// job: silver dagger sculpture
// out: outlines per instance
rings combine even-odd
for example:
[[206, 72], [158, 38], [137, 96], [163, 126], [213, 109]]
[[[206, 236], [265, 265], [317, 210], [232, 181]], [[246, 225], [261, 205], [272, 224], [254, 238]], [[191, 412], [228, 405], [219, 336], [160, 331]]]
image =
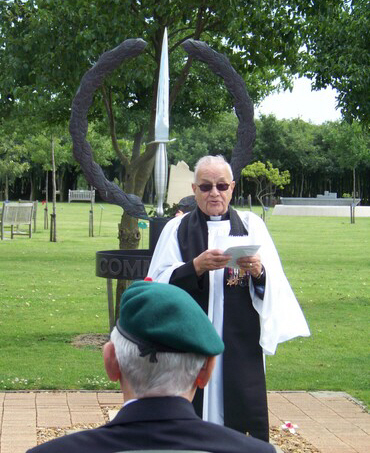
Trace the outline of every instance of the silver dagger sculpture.
[[166, 145], [169, 141], [169, 76], [168, 53], [168, 47], [167, 28], [165, 28], [163, 38], [159, 74], [156, 108], [155, 131], [155, 140], [151, 143], [157, 143], [157, 148], [155, 161], [154, 176], [155, 189], [157, 198], [157, 215], [161, 217], [164, 215], [163, 206], [166, 194], [168, 169], [167, 166], [167, 154]]

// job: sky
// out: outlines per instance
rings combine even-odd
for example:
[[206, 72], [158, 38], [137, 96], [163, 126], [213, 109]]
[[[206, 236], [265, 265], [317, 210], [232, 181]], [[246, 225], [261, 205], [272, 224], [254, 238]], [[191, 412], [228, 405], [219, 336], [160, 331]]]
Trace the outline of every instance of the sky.
[[255, 111], [255, 118], [258, 118], [259, 114], [262, 113], [267, 115], [271, 113], [275, 115], [277, 119], [289, 119], [300, 118], [307, 122], [311, 121], [314, 124], [321, 124], [326, 121], [335, 121], [341, 119], [340, 111], [335, 109], [335, 103], [336, 90], [329, 88], [318, 91], [311, 91], [311, 81], [306, 78], [295, 79], [293, 91], [289, 91], [273, 94], [267, 97]]

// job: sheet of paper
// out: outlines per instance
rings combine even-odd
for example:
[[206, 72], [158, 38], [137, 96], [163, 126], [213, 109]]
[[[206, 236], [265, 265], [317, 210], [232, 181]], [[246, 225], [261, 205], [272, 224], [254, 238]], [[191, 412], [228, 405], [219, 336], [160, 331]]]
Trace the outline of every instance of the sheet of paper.
[[239, 268], [239, 267], [236, 262], [239, 258], [248, 256], [252, 256], [256, 254], [260, 246], [258, 245], [241, 245], [239, 246], [234, 246], [227, 248], [224, 252], [225, 255], [231, 255], [231, 258], [227, 265], [227, 267], [235, 268]]
[[214, 239], [214, 248], [220, 249], [224, 251], [228, 248], [236, 246], [243, 246], [250, 245], [251, 240], [250, 240], [249, 236], [216, 236]]

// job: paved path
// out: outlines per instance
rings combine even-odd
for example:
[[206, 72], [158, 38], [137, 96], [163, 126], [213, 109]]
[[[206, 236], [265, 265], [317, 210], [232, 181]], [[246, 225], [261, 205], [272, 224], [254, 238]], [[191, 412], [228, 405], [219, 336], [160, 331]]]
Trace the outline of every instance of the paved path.
[[[33, 393], [25, 392], [0, 392], [0, 453], [23, 453], [29, 448], [37, 444], [37, 430], [52, 428], [70, 429], [80, 426], [94, 424], [103, 424], [111, 409], [122, 404], [122, 396], [116, 392], [82, 392], [65, 391], [51, 392], [42, 391]], [[370, 453], [370, 415], [358, 404], [346, 394], [339, 392], [269, 392], [268, 396], [271, 426], [279, 426], [287, 420], [299, 426], [297, 431], [300, 435], [323, 453]]]

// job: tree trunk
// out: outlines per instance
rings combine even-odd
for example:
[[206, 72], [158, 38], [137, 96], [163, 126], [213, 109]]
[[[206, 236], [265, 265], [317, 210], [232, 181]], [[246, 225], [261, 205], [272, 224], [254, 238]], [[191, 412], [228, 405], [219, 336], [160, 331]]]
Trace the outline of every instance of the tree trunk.
[[54, 139], [52, 134], [51, 139], [51, 146], [52, 168], [52, 187], [53, 207], [53, 211], [51, 215], [51, 219], [50, 240], [52, 242], [57, 242], [56, 225], [56, 172], [55, 165], [54, 144]]
[[59, 170], [58, 175], [58, 180], [59, 196], [59, 200], [60, 202], [64, 202], [64, 180], [65, 170]]
[[9, 200], [9, 180], [7, 175], [5, 175], [5, 183], [4, 198], [6, 201]]
[[45, 200], [44, 217], [44, 229], [48, 229], [48, 171], [46, 171], [45, 188]]
[[271, 207], [272, 205], [272, 198], [275, 191], [273, 189], [271, 181], [269, 183], [269, 192], [270, 192], [268, 196], [268, 207]]
[[[123, 213], [118, 229], [119, 249], [122, 250], [130, 250], [137, 249], [139, 246], [141, 235], [138, 226], [138, 219], [132, 217], [125, 213]], [[135, 167], [131, 165], [126, 173], [125, 190], [126, 193], [134, 193], [142, 198], [144, 192], [145, 186], [151, 175], [154, 163], [154, 155], [153, 158], [147, 162], [145, 166], [139, 167]], [[117, 319], [119, 315], [119, 309], [120, 299], [123, 292], [129, 285], [131, 281], [123, 280], [117, 280], [115, 312], [115, 319]]]
[[[138, 220], [127, 214], [123, 213], [120, 224], [118, 226], [118, 230], [119, 248], [122, 250], [130, 250], [137, 249], [139, 245], [141, 235], [138, 226]], [[120, 302], [121, 296], [125, 289], [130, 285], [130, 281], [126, 280], [117, 280], [116, 294], [115, 315], [115, 320], [117, 320], [119, 316], [119, 312]]]
[[363, 198], [362, 193], [362, 181], [361, 176], [360, 178], [358, 174], [357, 176], [357, 188], [358, 198], [362, 199]]
[[355, 165], [353, 168], [353, 199], [352, 208], [351, 223], [355, 224], [355, 215], [356, 197], [356, 178]]
[[262, 213], [261, 218], [262, 216], [263, 221], [265, 221], [265, 207], [263, 202], [263, 198], [264, 197], [260, 196], [257, 192], [256, 197], [262, 208]]
[[302, 197], [303, 196], [304, 180], [304, 173], [302, 168], [301, 176], [301, 180], [300, 195], [298, 196]]
[[31, 172], [30, 179], [30, 191], [29, 200], [31, 201], [35, 199], [34, 196], [34, 181], [32, 173]]
[[355, 203], [356, 193], [356, 176], [355, 167], [353, 167], [353, 203]]
[[94, 207], [92, 192], [94, 190], [93, 186], [90, 186], [91, 195], [91, 199], [89, 217], [89, 237], [94, 237], [94, 218], [93, 205]]

